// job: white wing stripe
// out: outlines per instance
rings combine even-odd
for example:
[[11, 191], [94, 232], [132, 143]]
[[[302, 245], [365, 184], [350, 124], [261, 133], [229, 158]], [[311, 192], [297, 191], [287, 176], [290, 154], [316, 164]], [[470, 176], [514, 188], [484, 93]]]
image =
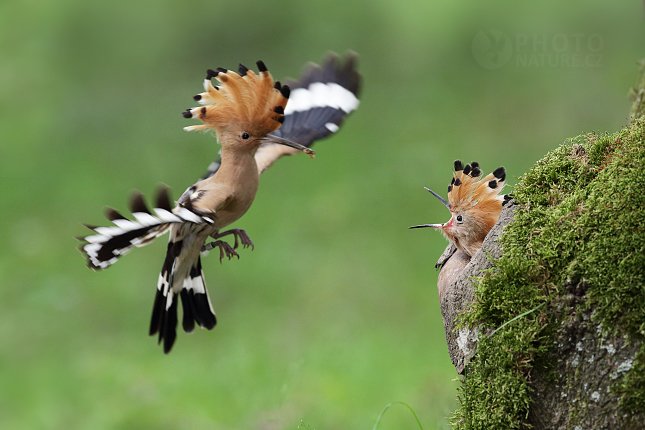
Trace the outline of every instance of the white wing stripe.
[[349, 113], [357, 108], [359, 104], [359, 100], [352, 92], [341, 86], [335, 83], [323, 83], [317, 82], [312, 84], [307, 88], [299, 88], [291, 91], [291, 94], [285, 110], [285, 115], [303, 111], [318, 107], [330, 107], [340, 109], [347, 113]]
[[155, 208], [154, 210], [156, 214], [162, 221], [167, 222], [180, 222], [183, 220], [182, 219], [168, 211], [164, 209], [159, 208]]
[[138, 223], [130, 220], [124, 219], [117, 219], [112, 222], [124, 231], [130, 231], [139, 228], [140, 226]]
[[325, 124], [325, 126], [326, 128], [333, 133], [337, 132], [339, 130], [339, 126], [334, 123], [329, 122]]
[[136, 212], [132, 214], [135, 218], [141, 225], [145, 227], [150, 226], [161, 223], [159, 219], [147, 213], [143, 212]]
[[202, 217], [199, 216], [183, 207], [178, 207], [177, 210], [177, 215], [181, 218], [187, 221], [189, 221], [195, 223], [202, 223], [203, 221]]

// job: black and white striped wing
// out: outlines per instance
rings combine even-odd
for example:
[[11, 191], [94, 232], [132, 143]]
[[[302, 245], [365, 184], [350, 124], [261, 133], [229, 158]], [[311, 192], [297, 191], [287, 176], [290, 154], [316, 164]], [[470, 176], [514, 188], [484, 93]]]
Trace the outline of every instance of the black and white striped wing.
[[277, 130], [273, 134], [309, 147], [317, 140], [323, 139], [338, 131], [345, 117], [357, 108], [359, 104], [359, 94], [361, 77], [357, 70], [357, 54], [348, 52], [343, 59], [331, 52], [325, 59], [322, 66], [312, 63], [307, 64], [304, 69], [302, 75], [298, 81], [288, 81], [291, 92], [285, 111], [285, 119], [283, 125]]
[[[312, 63], [305, 66], [302, 75], [298, 81], [288, 81], [291, 92], [284, 114], [284, 121], [281, 127], [272, 134], [309, 147], [316, 141], [327, 137], [337, 132], [342, 125], [344, 118], [358, 108], [361, 77], [357, 70], [357, 54], [349, 53], [342, 58], [331, 52], [325, 59], [322, 66]], [[301, 151], [278, 144], [263, 144], [256, 153], [256, 159], [260, 173], [267, 169], [280, 157], [294, 154]], [[218, 159], [210, 165], [204, 179], [214, 175], [220, 164]]]
[[181, 206], [172, 209], [168, 189], [164, 187], [159, 190], [153, 214], [146, 206], [143, 196], [139, 191], [135, 192], [131, 200], [131, 209], [134, 220], [128, 219], [112, 208], [107, 208], [106, 215], [115, 226], [105, 227], [86, 226], [96, 233], [78, 239], [87, 243], [80, 245], [79, 250], [86, 255], [88, 267], [96, 270], [105, 269], [114, 263], [123, 255], [127, 253], [134, 247], [140, 247], [146, 245], [159, 236], [167, 232], [169, 227], [173, 223], [189, 222], [194, 223], [213, 223], [210, 218], [200, 216]]

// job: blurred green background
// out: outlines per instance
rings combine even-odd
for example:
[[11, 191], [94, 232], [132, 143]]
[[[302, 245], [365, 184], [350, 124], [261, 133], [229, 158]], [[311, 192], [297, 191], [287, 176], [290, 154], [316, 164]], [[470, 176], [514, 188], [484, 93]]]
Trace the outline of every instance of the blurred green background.
[[[450, 178], [453, 159], [478, 160], [487, 172], [503, 164], [511, 184], [549, 150], [583, 131], [615, 131], [628, 122], [627, 89], [637, 81], [636, 60], [644, 56], [644, 22], [641, 2], [575, 1], [514, 2], [416, 1], [243, 2], [197, 1], [152, 1], [5, 0], [0, 5], [0, 172], [3, 203], [0, 236], [0, 429], [371, 429], [384, 405], [403, 400], [415, 410], [425, 429], [448, 429], [447, 416], [457, 407], [455, 373], [448, 356], [437, 297], [434, 264], [447, 242], [435, 231], [406, 229], [413, 224], [447, 221], [449, 213], [421, 187], [444, 191]], [[182, 110], [193, 105], [206, 69], [264, 60], [276, 78], [297, 77], [305, 61], [319, 61], [328, 50], [340, 51], [358, 51], [363, 79], [362, 103], [337, 136], [318, 143], [315, 161], [303, 155], [280, 160], [263, 177], [254, 207], [234, 226], [246, 229], [257, 247], [220, 266], [216, 254], [204, 259], [205, 274], [219, 322], [213, 332], [182, 333], [168, 357], [146, 333], [157, 279], [165, 251], [165, 239], [132, 253], [105, 272], [88, 271], [72, 237], [88, 233], [79, 222], [106, 225], [101, 209], [107, 204], [127, 213], [128, 192], [135, 187], [149, 196], [160, 181], [172, 186], [175, 198], [202, 174], [219, 149], [211, 135], [183, 132]], [[389, 409], [380, 424], [381, 429], [416, 428], [410, 412], [400, 405]], [[486, 50], [486, 30], [500, 41], [497, 59]]]

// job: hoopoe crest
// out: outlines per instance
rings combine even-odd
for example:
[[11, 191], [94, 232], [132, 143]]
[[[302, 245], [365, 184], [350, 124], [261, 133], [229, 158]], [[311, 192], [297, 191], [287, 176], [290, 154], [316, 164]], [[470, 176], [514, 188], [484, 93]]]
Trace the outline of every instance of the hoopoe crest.
[[425, 189], [439, 199], [450, 211], [451, 217], [448, 222], [441, 224], [427, 224], [410, 227], [415, 228], [432, 227], [440, 230], [448, 240], [471, 257], [480, 249], [485, 237], [496, 223], [504, 205], [510, 198], [499, 194], [505, 184], [506, 173], [504, 167], [500, 167], [491, 173], [482, 178], [482, 172], [477, 162], [473, 162], [464, 166], [460, 160], [455, 160], [453, 177], [448, 189], [448, 200], [446, 200], [432, 190]]
[[[221, 67], [216, 70], [208, 69], [204, 84], [204, 91], [193, 98], [203, 106], [185, 110], [184, 118], [199, 118], [203, 124], [184, 127], [186, 131], [211, 129], [215, 131], [221, 144], [226, 145], [221, 136], [241, 130], [237, 140], [254, 142], [258, 146], [266, 141], [273, 141], [277, 139], [265, 138], [268, 134], [278, 129], [284, 121], [285, 110], [290, 94], [290, 87], [281, 85], [279, 81], [274, 82], [273, 78], [262, 61], [257, 61], [259, 75], [240, 63], [239, 74]], [[301, 145], [279, 138], [275, 143], [290, 146], [303, 151], [313, 157], [314, 151]], [[212, 86], [213, 77], [220, 81], [221, 86]]]

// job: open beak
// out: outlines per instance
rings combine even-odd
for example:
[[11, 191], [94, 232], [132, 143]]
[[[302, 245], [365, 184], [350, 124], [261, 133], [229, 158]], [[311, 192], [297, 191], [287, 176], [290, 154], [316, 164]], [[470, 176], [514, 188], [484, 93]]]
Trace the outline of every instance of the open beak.
[[409, 229], [420, 228], [431, 227], [436, 228], [440, 228], [444, 226], [444, 224], [423, 224], [425, 225], [421, 225], [413, 226], [409, 227]]
[[[420, 225], [409, 227], [409, 229], [420, 228], [430, 227], [435, 228], [441, 228], [445, 226], [449, 223], [446, 223], [442, 224], [428, 224]], [[426, 187], [423, 187], [438, 199], [450, 210], [450, 203], [433, 191]], [[451, 223], [452, 219], [452, 217], [450, 221]]]
[[423, 187], [438, 199], [449, 209], [451, 208], [450, 205], [451, 204], [439, 195], [433, 191], [426, 187]]
[[265, 137], [261, 139], [262, 143], [268, 143], [279, 144], [287, 146], [295, 149], [300, 150], [307, 154], [313, 159], [316, 152], [309, 148], [297, 143], [268, 133]]

